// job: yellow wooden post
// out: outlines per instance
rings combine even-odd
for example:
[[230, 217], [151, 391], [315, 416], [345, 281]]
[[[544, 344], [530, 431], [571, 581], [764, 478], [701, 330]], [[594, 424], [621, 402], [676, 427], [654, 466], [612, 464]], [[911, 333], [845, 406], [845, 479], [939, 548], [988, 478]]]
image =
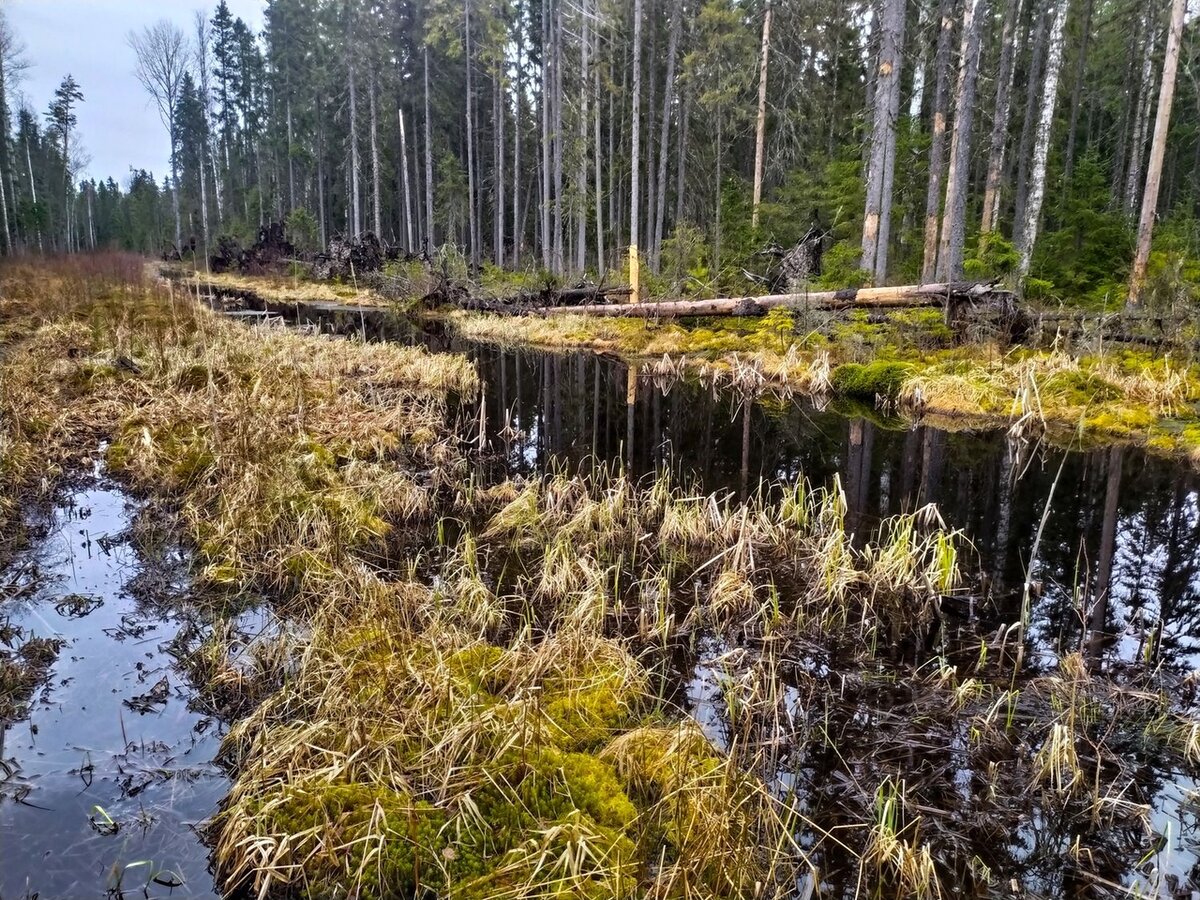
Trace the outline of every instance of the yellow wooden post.
[[631, 244], [629, 248], [629, 274], [631, 290], [630, 297], [630, 302], [634, 303], [638, 303], [640, 298], [640, 269], [638, 251], [636, 244]]

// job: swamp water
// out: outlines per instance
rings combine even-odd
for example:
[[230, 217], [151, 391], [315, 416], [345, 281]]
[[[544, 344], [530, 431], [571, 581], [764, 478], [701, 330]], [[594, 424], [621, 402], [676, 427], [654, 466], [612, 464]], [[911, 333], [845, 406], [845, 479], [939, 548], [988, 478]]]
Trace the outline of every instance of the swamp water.
[[[679, 484], [740, 495], [803, 475], [817, 486], [839, 481], [846, 495], [848, 529], [865, 542], [884, 517], [933, 503], [968, 543], [959, 556], [970, 594], [946, 600], [946, 627], [925, 643], [883, 649], [877, 672], [852, 671], [827, 647], [798, 650], [770, 673], [778, 682], [780, 714], [768, 739], [745, 732], [732, 705], [732, 686], [745, 679], [756, 653], [726, 638], [704, 635], [669, 654], [671, 699], [697, 719], [714, 743], [730, 749], [751, 738], [771, 745], [760, 773], [782, 796], [799, 797], [801, 813], [829, 830], [863, 821], [860, 783], [877, 784], [879, 771], [897, 772], [928, 833], [954, 848], [955, 859], [939, 862], [993, 873], [987, 893], [997, 896], [1188, 896], [1200, 882], [1200, 814], [1191, 780], [1140, 747], [1127, 748], [1137, 772], [1121, 796], [1148, 808], [1145, 827], [1107, 827], [1099, 837], [1035, 803], [1026, 811], [1007, 808], [1002, 778], [971, 751], [970, 724], [940, 715], [945, 695], [903, 675], [971, 663], [980, 653], [978, 635], [1019, 619], [1026, 568], [1048, 505], [1031, 579], [1033, 600], [1023, 678], [1054, 671], [1063, 655], [1078, 651], [1107, 671], [1134, 681], [1156, 672], [1179, 684], [1200, 665], [1200, 475], [1129, 447], [1067, 452], [1008, 439], [1004, 432], [953, 432], [909, 426], [857, 407], [820, 411], [805, 401], [743, 398], [695, 381], [630, 375], [624, 363], [598, 355], [500, 351], [341, 309], [313, 319], [318, 327], [467, 353], [477, 361], [484, 383], [483, 401], [458, 407], [461, 431], [484, 452], [481, 467], [495, 477], [618, 465], [639, 476], [666, 469]], [[189, 689], [163, 648], [180, 625], [167, 606], [144, 608], [123, 586], [141, 565], [126, 535], [133, 512], [117, 489], [98, 482], [58, 508], [48, 535], [27, 556], [57, 578], [4, 609], [14, 626], [75, 642], [62, 648], [28, 721], [11, 727], [1, 755], [10, 771], [0, 806], [0, 897], [100, 896], [123, 874], [124, 886], [159, 894], [203, 896], [213, 891], [204, 848], [192, 826], [213, 811], [229, 784], [212, 763], [220, 727], [189, 707]], [[805, 882], [797, 893], [848, 897], [873, 888], [853, 849], [817, 837], [803, 824], [796, 835], [822, 871], [821, 883]], [[106, 602], [81, 618], [58, 614], [54, 605], [70, 594], [97, 596]], [[145, 696], [167, 675], [167, 701], [140, 715], [122, 702]], [[825, 743], [798, 738], [800, 720], [824, 719]], [[92, 826], [96, 805], [121, 826], [114, 835]], [[1001, 796], [993, 806], [979, 799], [997, 782]], [[98, 551], [101, 533], [117, 537]], [[943, 880], [951, 895], [964, 890]]]
[[139, 519], [139, 506], [116, 485], [96, 474], [69, 488], [49, 509], [36, 511], [30, 522], [31, 544], [1, 576], [0, 623], [10, 659], [18, 659], [29, 640], [56, 639], [58, 649], [25, 708], [0, 733], [0, 895], [3, 899], [92, 897], [214, 897], [207, 848], [197, 830], [230, 787], [227, 777], [213, 761], [223, 731], [221, 721], [194, 702], [197, 696], [172, 654], [183, 629], [199, 623], [187, 605], [187, 560], [150, 513]]

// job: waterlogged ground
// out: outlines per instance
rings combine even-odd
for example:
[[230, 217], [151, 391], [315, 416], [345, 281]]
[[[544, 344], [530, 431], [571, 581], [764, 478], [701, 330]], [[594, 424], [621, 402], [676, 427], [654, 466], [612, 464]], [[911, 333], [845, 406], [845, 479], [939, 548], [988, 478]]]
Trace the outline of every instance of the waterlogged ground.
[[[769, 671], [781, 712], [767, 735], [743, 731], [735, 701], [759, 662], [746, 647], [709, 637], [677, 650], [669, 665], [668, 692], [724, 748], [753, 738], [769, 747], [760, 774], [783, 795], [800, 795], [802, 811], [825, 829], [853, 826], [871, 813], [858, 782], [876, 783], [880, 771], [899, 772], [899, 789], [925, 818], [923, 837], [940, 833], [970, 861], [975, 877], [1003, 896], [1193, 896], [1200, 883], [1200, 808], [1195, 783], [1138, 734], [1113, 736], [1128, 771], [1102, 796], [1092, 796], [1091, 830], [1034, 798], [1004, 795], [1003, 757], [988, 761], [967, 718], [946, 714], [946, 691], [935, 686], [939, 670], [989, 671], [981, 656], [1001, 643], [1002, 628], [1018, 620], [1028, 581], [1030, 625], [1017, 691], [1076, 653], [1125, 689], [1163, 690], [1194, 704], [1194, 671], [1200, 670], [1200, 477], [1193, 469], [1126, 447], [1058, 449], [999, 430], [951, 432], [890, 419], [873, 410], [848, 406], [819, 410], [807, 401], [765, 396], [749, 401], [731, 390], [651, 372], [633, 373], [620, 361], [590, 354], [515, 352], [461, 342], [449, 333], [416, 330], [401, 321], [365, 317], [361, 311], [332, 309], [307, 315], [309, 328], [465, 352], [477, 361], [484, 384], [483, 401], [460, 409], [461, 430], [492, 461], [492, 477], [619, 465], [639, 476], [667, 469], [680, 484], [740, 495], [803, 475], [818, 486], [838, 481], [846, 494], [848, 528], [864, 543], [885, 517], [935, 503], [948, 526], [963, 531], [961, 564], [971, 590], [945, 601], [942, 626], [922, 646], [905, 643], [879, 651], [879, 672], [845, 671], [835, 653], [802, 654]], [[818, 893], [852, 897], [868, 887], [856, 855], [806, 828], [798, 835], [822, 873]], [[813, 719], [824, 716], [823, 739], [814, 741]]]
[[[1136, 774], [1121, 785], [1121, 799], [1149, 807], [1143, 824], [1108, 828], [1100, 841], [1040, 813], [993, 816], [980, 794], [1003, 779], [985, 769], [966, 725], [929, 704], [944, 704], [945, 692], [931, 687], [936, 666], [974, 665], [984, 635], [1018, 619], [1030, 561], [1031, 633], [1022, 679], [1054, 671], [1062, 658], [1076, 651], [1123, 683], [1183, 684], [1200, 665], [1200, 475], [1128, 447], [1064, 451], [998, 432], [951, 432], [899, 422], [862, 408], [815, 409], [808, 401], [763, 397], [752, 400], [698, 381], [632, 373], [619, 361], [593, 355], [508, 352], [367, 319], [358, 311], [332, 310], [310, 325], [466, 352], [477, 361], [484, 382], [483, 403], [460, 406], [463, 437], [483, 451], [482, 474], [496, 477], [620, 465], [638, 475], [668, 469], [679, 484], [740, 495], [802, 474], [819, 486], [838, 481], [846, 494], [848, 528], [865, 543], [883, 518], [933, 503], [965, 539], [961, 563], [971, 590], [946, 601], [943, 626], [924, 643], [883, 648], [879, 672], [844, 671], [835, 652], [798, 653], [770, 672], [779, 695], [772, 733], [746, 732], [734, 701], [757, 661], [746, 647], [710, 636], [671, 649], [666, 667], [669, 695], [723, 748], [750, 739], [764, 743], [762, 776], [826, 829], [863, 819], [855, 783], [873, 781], [880, 767], [900, 771], [928, 830], [956, 834], [1001, 896], [1187, 896], [1196, 889], [1200, 840], [1195, 783], [1142, 746], [1127, 747]], [[33, 636], [61, 640], [25, 715], [5, 729], [0, 756], [0, 897], [101, 896], [112, 890], [155, 896], [205, 896], [214, 893], [205, 847], [194, 826], [214, 811], [229, 784], [213, 763], [222, 724], [206, 712], [170, 653], [177, 633], [193, 624], [176, 601], [186, 590], [183, 558], [165, 541], [150, 559], [132, 535], [136, 509], [114, 485], [97, 480], [69, 494], [46, 518], [45, 535], [0, 578], [10, 651]], [[801, 827], [799, 837], [823, 875], [797, 892], [836, 896], [870, 895], [853, 854]], [[813, 741], [812, 722], [823, 718], [826, 742]]]
[[220, 724], [211, 716], [193, 708], [194, 693], [170, 651], [186, 621], [179, 615], [179, 601], [186, 591], [185, 560], [168, 540], [158, 541], [153, 519], [138, 522], [137, 550], [132, 535], [137, 507], [116, 485], [96, 477], [73, 489], [32, 525], [41, 534], [1, 577], [0, 624], [5, 625], [6, 650], [16, 652], [31, 638], [61, 641], [57, 655], [34, 688], [31, 701], [0, 734], [0, 897], [203, 897], [215, 894], [206, 849], [196, 829], [228, 790], [228, 780], [212, 761], [220, 740]]

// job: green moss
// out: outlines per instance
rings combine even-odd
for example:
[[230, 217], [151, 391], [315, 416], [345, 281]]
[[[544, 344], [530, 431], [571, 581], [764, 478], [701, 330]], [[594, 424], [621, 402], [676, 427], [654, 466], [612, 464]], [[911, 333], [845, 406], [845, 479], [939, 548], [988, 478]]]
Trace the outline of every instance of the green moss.
[[894, 401], [905, 379], [912, 371], [912, 367], [904, 363], [887, 360], [876, 360], [867, 364], [848, 363], [837, 367], [832, 373], [831, 380], [833, 387], [836, 392], [845, 396], [870, 400], [878, 397]]
[[1116, 401], [1124, 396], [1120, 388], [1097, 375], [1080, 370], [1067, 369], [1052, 374], [1041, 386], [1042, 399], [1051, 398], [1056, 402], [1071, 406], [1086, 406], [1090, 404]]

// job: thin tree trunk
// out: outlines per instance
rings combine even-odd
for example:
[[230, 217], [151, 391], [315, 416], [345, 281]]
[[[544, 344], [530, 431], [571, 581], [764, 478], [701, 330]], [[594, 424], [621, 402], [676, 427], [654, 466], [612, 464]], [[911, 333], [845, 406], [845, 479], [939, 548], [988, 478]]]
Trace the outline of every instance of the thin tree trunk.
[[369, 79], [369, 121], [372, 176], [372, 214], [373, 232], [377, 238], [382, 238], [381, 195], [381, 171], [378, 141], [378, 127], [375, 74], [372, 70]]
[[1091, 35], [1091, 23], [1095, 0], [1086, 0], [1081, 27], [1080, 43], [1076, 65], [1071, 100], [1071, 111], [1064, 160], [1064, 184], [1069, 187], [1073, 175], [1078, 123], [1083, 81], [1085, 74]]
[[523, 30], [520, 18], [521, 14], [519, 10], [516, 28], [517, 40], [517, 50], [515, 70], [514, 114], [513, 143], [512, 194], [513, 215], [512, 220], [512, 263], [514, 270], [520, 267], [520, 251], [523, 238], [520, 215], [520, 202], [521, 114], [524, 95], [523, 82]]
[[478, 271], [480, 251], [477, 240], [477, 227], [475, 149], [474, 106], [472, 43], [470, 9], [471, 0], [464, 0], [465, 63], [466, 67], [466, 127], [468, 183], [468, 204], [469, 254], [472, 271]]
[[[360, 172], [359, 147], [357, 125], [357, 106], [355, 53], [351, 52], [348, 58], [350, 145], [351, 152], [350, 185], [351, 201], [350, 206], [351, 218], [350, 229], [352, 238], [356, 240], [360, 237], [361, 222], [360, 209], [360, 190], [359, 186]], [[351, 28], [350, 40], [352, 45], [355, 39]]]
[[499, 65], [496, 74], [496, 114], [494, 126], [496, 134], [496, 151], [494, 165], [495, 200], [496, 206], [494, 213], [495, 224], [494, 245], [494, 256], [497, 267], [503, 267], [505, 257], [505, 206], [506, 202], [505, 191], [505, 127], [507, 115], [507, 106], [505, 94], [503, 66]]
[[1000, 190], [1007, 139], [1011, 98], [1015, 66], [1015, 32], [1022, 8], [1022, 0], [1008, 0], [1002, 31], [999, 68], [996, 79], [996, 96], [990, 142], [985, 189], [980, 229], [982, 233], [989, 233], [996, 227], [999, 211]]
[[[770, 0], [767, 0], [764, 14], [760, 58], [759, 86], [755, 138], [755, 158], [753, 180], [752, 218], [751, 222], [752, 230], [758, 230], [762, 189], [765, 147], [765, 135], [768, 65], [770, 30], [772, 11]], [[675, 15], [678, 17], [678, 1]]]
[[403, 107], [398, 105], [398, 117], [400, 148], [400, 159], [402, 170], [403, 204], [406, 244], [406, 248], [409, 252], [413, 252], [413, 228], [411, 195], [409, 175], [406, 131], [404, 122]]
[[940, 281], [961, 280], [965, 239], [966, 197], [969, 177], [970, 147], [975, 100], [981, 26], [987, 10], [987, 0], [966, 0], [963, 20], [962, 51], [956, 92], [955, 121], [952, 133], [944, 210], [937, 266]]
[[886, 277], [889, 236], [892, 179], [888, 176], [894, 169], [896, 127], [899, 110], [901, 68], [905, 19], [905, 0], [886, 0], [880, 20], [881, 29], [875, 83], [875, 105], [862, 240], [862, 268], [870, 272], [876, 285], [881, 285]]
[[563, 180], [563, 107], [564, 103], [562, 45], [563, 41], [562, 0], [555, 3], [552, 45], [553, 77], [553, 189], [554, 193], [553, 242], [554, 271], [561, 273], [565, 270], [565, 262], [563, 240], [564, 233]]
[[935, 57], [935, 81], [933, 118], [926, 199], [924, 234], [924, 249], [921, 282], [931, 282], [936, 274], [938, 250], [938, 236], [942, 199], [942, 181], [946, 164], [945, 141], [949, 87], [949, 65], [950, 47], [954, 29], [954, 12], [955, 0], [939, 0], [939, 28]]
[[1031, 28], [1035, 29], [1029, 67], [1026, 77], [1027, 86], [1022, 126], [1018, 147], [1015, 186], [1013, 232], [1013, 244], [1020, 244], [1029, 190], [1029, 170], [1033, 148], [1033, 139], [1036, 123], [1038, 88], [1041, 82], [1050, 19], [1049, 8], [1044, 6], [1040, 9], [1034, 9]]
[[690, 97], [685, 86], [683, 95], [681, 99], [681, 112], [680, 131], [677, 152], [675, 212], [674, 223], [676, 227], [685, 219], [685, 208], [686, 159], [690, 113]]
[[[674, 105], [676, 58], [682, 23], [682, 0], [674, 0], [669, 34], [659, 146], [657, 180], [652, 245], [652, 265], [655, 272], [660, 268], [666, 201], [667, 166], [669, 147], [671, 109]], [[769, 31], [770, 5], [768, 1], [764, 31], [763, 59], [760, 92], [760, 117], [765, 118], [766, 36]], [[759, 163], [756, 167], [756, 175], [759, 180], [757, 196], [761, 196], [761, 169], [762, 137], [761, 125], [758, 140]], [[754, 209], [755, 220], [758, 212], [758, 200], [756, 199]]]
[[432, 132], [430, 112], [429, 63], [428, 46], [423, 49], [424, 107], [425, 198], [426, 214], [426, 253], [432, 255], [436, 241], [433, 194], [433, 165]]
[[539, 94], [542, 122], [541, 157], [540, 161], [542, 198], [540, 238], [543, 269], [552, 270], [551, 222], [550, 162], [551, 148], [551, 110], [550, 55], [547, 51], [550, 45], [550, 11], [546, 2], [542, 5], [542, 19], [541, 90]]
[[1047, 162], [1063, 52], [1065, 22], [1069, 6], [1069, 0], [1056, 0], [1049, 42], [1049, 47], [1034, 154], [1032, 180], [1020, 246], [1019, 274], [1023, 278], [1029, 274], [1033, 249], [1036, 242], [1038, 227], [1044, 195]]
[[580, 108], [578, 125], [579, 155], [576, 176], [576, 205], [576, 270], [582, 272], [586, 269], [587, 193], [589, 153], [588, 153], [590, 81], [589, 75], [590, 35], [589, 14], [585, 4], [579, 12], [582, 22], [580, 44]]
[[606, 267], [603, 220], [603, 202], [601, 130], [599, 48], [600, 44], [599, 27], [594, 30], [594, 47], [597, 63], [593, 72], [593, 129], [594, 183], [597, 267], [602, 276]]
[[1142, 160], [1149, 128], [1149, 113], [1152, 101], [1153, 79], [1153, 57], [1157, 42], [1156, 2], [1150, 2], [1146, 4], [1145, 19], [1145, 39], [1136, 113], [1123, 194], [1123, 208], [1126, 216], [1132, 217], [1137, 203], [1142, 171]]
[[1137, 246], [1131, 276], [1131, 284], [1128, 302], [1131, 307], [1140, 306], [1147, 272], [1162, 169], [1169, 129], [1186, 7], [1186, 0], [1173, 0], [1172, 10], [1149, 162], [1143, 195], [1137, 238]]
[[318, 203], [318, 220], [320, 240], [323, 250], [328, 246], [325, 194], [324, 149], [324, 121], [322, 111], [322, 106], [318, 100], [316, 107], [317, 117], [317, 181]]
[[[641, 36], [642, 30], [642, 0], [634, 0], [633, 11], [633, 77], [631, 111], [631, 166], [630, 213], [630, 245], [631, 264], [633, 260], [633, 255], [639, 253], [640, 161], [640, 124], [641, 110], [642, 56]], [[632, 299], [635, 303], [639, 299], [636, 292]]]
[[[4, 173], [0, 170], [0, 219], [3, 228], [5, 253], [11, 256], [13, 249], [12, 238], [9, 223], [7, 198], [4, 185]], [[7, 140], [7, 135], [0, 134], [0, 140]]]

